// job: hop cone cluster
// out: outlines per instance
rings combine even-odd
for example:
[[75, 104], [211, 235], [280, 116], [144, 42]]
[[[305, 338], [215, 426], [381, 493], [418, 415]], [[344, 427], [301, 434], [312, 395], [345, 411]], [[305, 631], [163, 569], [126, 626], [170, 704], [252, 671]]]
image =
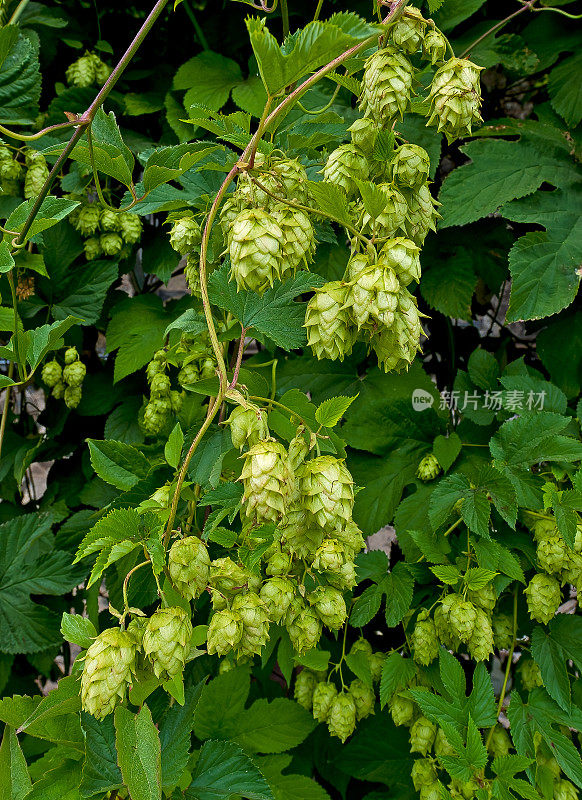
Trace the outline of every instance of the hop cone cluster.
[[80, 359], [76, 348], [67, 348], [64, 358], [65, 364], [62, 368], [56, 359], [46, 362], [41, 373], [43, 381], [51, 390], [51, 395], [57, 399], [63, 399], [68, 408], [75, 409], [79, 404], [82, 397], [82, 386], [86, 373], [86, 367]]
[[130, 212], [117, 212], [102, 205], [100, 201], [88, 195], [70, 195], [70, 199], [79, 200], [80, 204], [68, 218], [84, 239], [84, 245], [85, 258], [89, 261], [105, 256], [121, 258], [129, 254], [131, 246], [139, 242], [142, 232], [142, 224], [139, 216]]

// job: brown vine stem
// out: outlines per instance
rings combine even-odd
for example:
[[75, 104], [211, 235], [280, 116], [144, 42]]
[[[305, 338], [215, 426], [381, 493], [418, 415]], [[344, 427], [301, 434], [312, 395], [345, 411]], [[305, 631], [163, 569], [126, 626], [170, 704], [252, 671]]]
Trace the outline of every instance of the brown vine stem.
[[241, 324], [241, 336], [239, 342], [238, 350], [235, 364], [234, 368], [233, 377], [229, 386], [229, 388], [233, 388], [236, 386], [241, 365], [244, 351], [245, 338], [246, 334], [246, 330]]
[[460, 54], [459, 58], [463, 58], [467, 56], [475, 46], [476, 46], [491, 35], [499, 30], [503, 27], [510, 21], [525, 11], [529, 10], [533, 10], [532, 7], [537, 0], [526, 0], [526, 2], [517, 10], [495, 25], [478, 38], [467, 48]]

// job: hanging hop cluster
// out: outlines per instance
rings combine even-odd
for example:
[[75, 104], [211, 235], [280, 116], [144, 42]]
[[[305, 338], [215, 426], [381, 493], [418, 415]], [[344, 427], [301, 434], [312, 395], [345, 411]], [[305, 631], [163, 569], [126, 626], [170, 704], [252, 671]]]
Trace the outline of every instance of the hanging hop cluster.
[[198, 381], [213, 378], [216, 374], [217, 361], [211, 346], [207, 332], [194, 337], [188, 334], [182, 334], [180, 341], [176, 350], [179, 369], [177, 379], [180, 386], [185, 387]]
[[88, 88], [96, 85], [101, 87], [107, 80], [111, 72], [111, 68], [98, 56], [94, 53], [88, 51], [68, 67], [66, 73], [66, 77], [68, 84], [76, 88]]
[[63, 399], [68, 408], [73, 409], [79, 405], [82, 397], [82, 387], [86, 373], [86, 365], [80, 360], [76, 347], [70, 347], [64, 353], [64, 368], [56, 359], [46, 362], [43, 366], [41, 375], [43, 381], [51, 390], [52, 396], [57, 399]]
[[151, 436], [158, 436], [167, 431], [173, 422], [174, 416], [180, 412], [183, 400], [183, 392], [173, 389], [170, 377], [168, 373], [169, 367], [166, 350], [157, 350], [151, 362], [147, 365], [146, 374], [150, 390], [150, 396], [140, 415], [140, 425], [145, 434]]
[[[49, 170], [45, 158], [40, 152], [27, 148], [23, 151], [13, 151], [7, 147], [0, 144], [0, 180], [1, 194], [16, 196], [22, 196], [26, 199], [34, 198], [39, 195], [49, 175]], [[24, 161], [19, 160], [23, 154]]]
[[85, 256], [88, 261], [104, 256], [122, 259], [128, 256], [132, 246], [140, 241], [142, 233], [142, 223], [139, 216], [130, 212], [117, 212], [102, 205], [100, 201], [86, 195], [70, 195], [71, 199], [80, 200], [80, 204], [72, 213], [69, 218], [74, 227], [84, 238], [84, 248]]
[[83, 709], [99, 719], [111, 713], [119, 702], [123, 702], [128, 688], [138, 667], [162, 681], [170, 680], [183, 670], [191, 649], [192, 627], [190, 616], [180, 607], [158, 608], [149, 620], [139, 616], [129, 624], [127, 630], [112, 628], [104, 630], [87, 649], [81, 680], [81, 700]]
[[275, 155], [268, 158], [257, 152], [253, 167], [240, 174], [234, 193], [228, 197], [221, 210], [220, 222], [227, 244], [231, 267], [231, 278], [236, 281], [238, 289], [248, 289], [261, 294], [277, 280], [283, 280], [293, 275], [299, 266], [310, 262], [315, 245], [314, 229], [308, 214], [293, 205], [304, 205], [309, 203], [308, 181], [305, 169], [298, 160]]

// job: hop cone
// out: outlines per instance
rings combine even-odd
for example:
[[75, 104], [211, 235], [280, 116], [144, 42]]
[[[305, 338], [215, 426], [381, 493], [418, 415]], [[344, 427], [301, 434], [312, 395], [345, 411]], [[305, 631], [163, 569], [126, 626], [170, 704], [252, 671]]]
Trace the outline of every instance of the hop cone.
[[408, 106], [412, 90], [414, 70], [407, 57], [392, 47], [387, 47], [371, 55], [366, 62], [362, 83], [362, 91], [360, 102], [365, 117], [370, 117], [375, 120], [377, 124], [384, 128], [389, 127], [395, 118], [401, 118]]
[[27, 159], [29, 165], [26, 173], [24, 187], [24, 197], [28, 199], [39, 195], [49, 175], [49, 169], [43, 156], [38, 153], [34, 153], [34, 160]]
[[444, 35], [437, 28], [433, 28], [426, 33], [423, 42], [423, 58], [429, 61], [433, 65], [443, 61], [447, 52], [447, 41]]
[[243, 457], [245, 461], [241, 474], [244, 486], [244, 495], [247, 516], [256, 518], [263, 521], [277, 521], [285, 512], [293, 487], [293, 477], [289, 468], [286, 451], [283, 445], [273, 440], [266, 440], [256, 443]]
[[65, 383], [72, 387], [80, 387], [84, 380], [86, 373], [86, 368], [82, 361], [77, 361], [70, 364], [66, 365], [62, 372], [62, 377]]
[[61, 381], [62, 375], [62, 369], [58, 362], [54, 359], [43, 364], [42, 373], [42, 379], [49, 388], [56, 386]]
[[415, 705], [412, 700], [398, 693], [394, 694], [389, 703], [389, 709], [394, 723], [397, 727], [403, 725], [408, 726], [412, 725], [415, 715]]
[[95, 259], [102, 255], [103, 252], [99, 238], [95, 237], [90, 237], [84, 241], [84, 251], [87, 262]]
[[304, 607], [291, 623], [287, 624], [287, 628], [292, 645], [295, 651], [300, 655], [314, 648], [317, 644], [321, 635], [321, 623], [315, 609]]
[[430, 481], [435, 479], [441, 471], [441, 467], [436, 456], [429, 454], [423, 458], [419, 464], [416, 475], [420, 480], [426, 481]]
[[438, 756], [453, 756], [457, 755], [455, 748], [450, 744], [442, 728], [438, 728], [434, 745], [434, 753]]
[[173, 543], [168, 556], [168, 567], [171, 579], [176, 588], [186, 599], [191, 600], [201, 595], [208, 584], [210, 569], [210, 559], [205, 545], [197, 536], [188, 536]]
[[349, 264], [350, 277], [355, 274], [351, 282], [347, 301], [350, 307], [350, 313], [359, 329], [367, 325], [374, 332], [380, 327], [388, 327], [394, 323], [394, 313], [398, 306], [398, 293], [400, 289], [400, 284], [393, 270], [382, 262], [368, 266], [356, 272], [362, 264], [367, 262], [366, 256], [354, 256]]
[[422, 45], [425, 34], [427, 23], [421, 14], [419, 10], [412, 6], [408, 6], [401, 17], [397, 21], [390, 29], [390, 38], [395, 47], [409, 54], [415, 53]]
[[544, 537], [539, 541], [537, 547], [537, 557], [539, 565], [548, 574], [561, 572], [568, 564], [569, 558], [569, 550], [563, 538], [558, 534]]
[[75, 228], [84, 236], [90, 236], [98, 230], [101, 210], [99, 204], [90, 204], [81, 207], [75, 219]]
[[397, 237], [387, 241], [380, 252], [379, 258], [381, 263], [392, 269], [403, 286], [406, 286], [413, 281], [420, 282], [421, 270], [419, 256], [420, 248], [410, 240], [402, 237]]
[[479, 73], [481, 68], [466, 59], [452, 58], [441, 66], [434, 75], [429, 96], [431, 111], [427, 125], [438, 125], [438, 131], [443, 131], [449, 143], [462, 136], [471, 134], [472, 125], [482, 121], [479, 111], [481, 102]]
[[435, 768], [431, 760], [423, 758], [414, 760], [412, 767], [411, 775], [415, 789], [419, 791], [424, 787], [430, 786], [437, 780], [438, 776]]
[[462, 642], [468, 642], [473, 632], [477, 618], [477, 612], [473, 604], [463, 599], [460, 595], [456, 595], [452, 604], [451, 603], [448, 619], [454, 635], [459, 638]]
[[376, 353], [379, 362], [386, 372], [408, 369], [420, 347], [420, 339], [423, 332], [415, 299], [407, 290], [402, 290], [398, 296], [398, 307], [393, 325], [383, 331], [372, 339], [372, 346]]
[[562, 580], [570, 583], [576, 587], [579, 605], [582, 600], [582, 556], [577, 552], [570, 554], [569, 563], [562, 573]]
[[312, 566], [316, 570], [322, 572], [327, 571], [338, 572], [345, 562], [345, 552], [343, 548], [336, 539], [325, 539], [317, 550]]
[[354, 732], [356, 721], [356, 705], [353, 698], [350, 694], [339, 694], [332, 701], [327, 722], [330, 735], [338, 737], [343, 743]]
[[486, 660], [493, 651], [494, 647], [494, 639], [492, 627], [490, 619], [486, 612], [481, 608], [476, 608], [476, 617], [472, 634], [468, 642], [468, 648], [473, 658], [477, 661], [481, 661]]
[[366, 181], [369, 176], [369, 165], [364, 154], [354, 144], [343, 144], [330, 153], [323, 171], [324, 180], [342, 188], [349, 198], [355, 196], [358, 190], [357, 180]]
[[303, 261], [306, 265], [310, 260], [315, 247], [315, 239], [313, 225], [305, 212], [287, 206], [279, 205], [273, 209], [273, 218], [282, 231], [281, 248], [281, 258], [282, 262], [281, 273], [282, 278], [291, 275]]
[[190, 651], [190, 643], [192, 635], [192, 625], [189, 617], [183, 609], [178, 607], [159, 608], [149, 620], [143, 638], [143, 649], [145, 654], [151, 662], [156, 676], [165, 680], [169, 680], [183, 669], [187, 657]]
[[103, 85], [107, 80], [111, 72], [110, 67], [104, 62], [94, 53], [90, 56], [93, 62], [95, 71], [95, 80], [98, 85]]
[[298, 507], [293, 507], [288, 512], [280, 527], [281, 533], [281, 539], [287, 549], [299, 558], [312, 561], [318, 548], [322, 544], [324, 537], [324, 532], [305, 509]]
[[323, 681], [316, 684], [313, 694], [312, 701], [313, 717], [319, 722], [325, 722], [328, 720], [332, 703], [337, 696], [337, 689], [333, 683]]
[[381, 652], [374, 652], [370, 658], [369, 662], [370, 666], [371, 675], [373, 683], [379, 683], [381, 679], [383, 669], [386, 658], [386, 654]]
[[124, 700], [128, 684], [131, 679], [134, 667], [136, 651], [136, 640], [131, 633], [117, 628], [105, 629], [96, 639], [87, 650], [81, 681], [81, 700], [83, 709], [97, 718], [103, 718], [112, 712], [117, 702]]
[[405, 198], [401, 192], [394, 184], [382, 183], [377, 188], [382, 192], [386, 199], [386, 204], [384, 208], [376, 218], [371, 217], [365, 210], [361, 217], [361, 228], [363, 233], [372, 235], [377, 239], [383, 240], [395, 236], [398, 230], [404, 226], [408, 210], [408, 206]]
[[418, 617], [411, 639], [414, 655], [414, 660], [420, 664], [426, 666], [432, 662], [438, 655], [439, 651], [439, 644], [435, 624], [426, 611], [421, 611]]
[[238, 406], [233, 409], [229, 418], [226, 422], [230, 427], [231, 438], [233, 446], [241, 450], [245, 446], [252, 447], [269, 436], [269, 432], [264, 412], [257, 406], [251, 405], [248, 407]]
[[269, 617], [273, 622], [278, 623], [281, 621], [288, 611], [295, 594], [295, 589], [293, 584], [287, 579], [281, 577], [275, 576], [264, 583], [260, 590], [260, 597], [266, 607]]
[[454, 594], [449, 594], [443, 600], [441, 604], [436, 609], [434, 615], [434, 620], [437, 634], [441, 643], [450, 648], [457, 649], [460, 643], [460, 639], [453, 632], [450, 622], [450, 615], [451, 609], [457, 601], [458, 595]]
[[221, 657], [233, 649], [240, 643], [243, 632], [243, 627], [240, 615], [230, 609], [225, 609], [215, 612], [210, 621], [207, 634], [207, 651], [209, 655], [216, 653]]
[[144, 431], [151, 436], [158, 436], [166, 426], [168, 422], [171, 409], [171, 404], [168, 400], [156, 399], [147, 404], [144, 411], [143, 422]]
[[113, 232], [118, 231], [120, 227], [119, 222], [119, 214], [108, 208], [104, 208], [100, 215], [99, 227], [102, 231]]
[[234, 562], [230, 557], [216, 558], [211, 562], [209, 576], [209, 584], [223, 594], [231, 596], [247, 586], [250, 577], [250, 573], [242, 567]]
[[69, 66], [66, 72], [66, 78], [68, 83], [76, 88], [87, 88], [93, 85], [96, 80], [95, 64], [91, 54], [87, 53]]
[[404, 194], [408, 207], [407, 216], [404, 225], [408, 238], [420, 247], [423, 243], [429, 231], [436, 230], [436, 221], [440, 216], [436, 209], [441, 204], [432, 197], [428, 184], [426, 182], [413, 191], [408, 191]]
[[[259, 181], [274, 194], [305, 205], [309, 204], [310, 197], [308, 189], [308, 177], [304, 167], [299, 160], [282, 157], [283, 158], [273, 158], [259, 165], [269, 173], [259, 175]], [[255, 187], [255, 198], [258, 203], [265, 206], [274, 203], [273, 199], [262, 193], [259, 188]], [[255, 164], [259, 163], [256, 158]]]
[[326, 587], [320, 586], [311, 593], [308, 598], [310, 603], [314, 608], [324, 625], [333, 630], [338, 630], [343, 624], [347, 617], [347, 612], [345, 602], [342, 595], [338, 590], [328, 586]]
[[294, 698], [297, 703], [308, 711], [312, 711], [314, 691], [318, 683], [315, 673], [308, 669], [304, 668], [299, 673], [296, 678], [294, 690]]
[[142, 231], [142, 224], [139, 215], [129, 212], [122, 212], [117, 215], [118, 219], [119, 229], [123, 239], [126, 244], [135, 244], [141, 239]]
[[243, 626], [239, 648], [241, 655], [248, 656], [259, 655], [269, 636], [269, 618], [266, 605], [255, 591], [238, 594], [233, 600], [232, 611], [240, 616]]
[[361, 531], [355, 522], [351, 519], [344, 528], [334, 531], [334, 536], [343, 546], [346, 556], [349, 560], [353, 560], [356, 555], [365, 547], [365, 541]]
[[534, 576], [525, 590], [528, 608], [531, 618], [546, 624], [553, 618], [561, 602], [561, 596], [560, 585], [556, 579], [548, 575], [539, 573]]
[[558, 779], [554, 785], [554, 800], [579, 800], [579, 793], [575, 786], [569, 781], [565, 779]]
[[62, 399], [66, 390], [66, 386], [63, 382], [59, 381], [52, 389], [51, 395], [56, 399]]
[[357, 583], [355, 565], [353, 561], [347, 561], [335, 572], [327, 573], [327, 579], [329, 584], [335, 588], [343, 592], [352, 589]]
[[510, 650], [513, 643], [513, 622], [510, 616], [506, 614], [497, 614], [492, 618], [492, 623], [494, 638], [494, 644], [496, 648], [501, 649]]
[[421, 715], [413, 724], [410, 731], [410, 748], [411, 752], [418, 752], [423, 756], [427, 756], [432, 747], [435, 740], [437, 727], [436, 724], [429, 720], [425, 717]]
[[122, 251], [123, 245], [123, 241], [120, 235], [111, 231], [110, 233], [105, 233], [100, 236], [100, 245], [104, 254], [108, 256], [113, 256], [117, 255]]
[[373, 155], [375, 145], [380, 129], [374, 120], [367, 118], [358, 118], [348, 129], [351, 135], [352, 143], [363, 152]]
[[478, 589], [472, 590], [468, 593], [468, 599], [475, 605], [487, 611], [493, 611], [497, 601], [497, 596], [493, 584], [490, 583]]
[[511, 745], [511, 740], [506, 730], [501, 725], [497, 724], [494, 728], [489, 743], [488, 748], [493, 757], [502, 757], [508, 755]]
[[343, 527], [351, 520], [354, 498], [353, 479], [343, 461], [330, 455], [323, 455], [309, 461], [305, 462], [301, 485], [304, 507], [313, 514], [318, 524], [322, 529], [332, 531]]
[[76, 408], [79, 404], [82, 398], [82, 388], [79, 386], [67, 386], [64, 391], [64, 396], [65, 405], [70, 409]]
[[307, 332], [308, 343], [317, 359], [326, 358], [343, 361], [344, 357], [350, 354], [355, 340], [355, 332], [351, 329], [349, 313], [345, 308], [348, 287], [339, 281], [335, 281], [326, 284], [316, 291], [307, 306], [305, 325]]
[[371, 687], [366, 684], [360, 679], [355, 679], [350, 683], [349, 690], [349, 695], [353, 698], [356, 709], [356, 717], [358, 721], [374, 713], [375, 695]]
[[519, 670], [522, 683], [526, 691], [530, 691], [537, 687], [543, 686], [543, 681], [540, 669], [536, 662], [533, 659], [521, 657], [519, 664]]
[[239, 289], [246, 288], [261, 294], [277, 279], [281, 279], [285, 265], [282, 259], [282, 251], [283, 233], [274, 216], [261, 209], [245, 209], [238, 214], [229, 230], [229, 250], [231, 262], [231, 273]]
[[418, 145], [406, 143], [396, 149], [395, 154], [390, 164], [393, 181], [409, 189], [413, 189], [426, 181], [428, 177], [430, 168], [430, 162], [428, 154], [423, 148]]
[[170, 243], [173, 249], [181, 255], [186, 255], [201, 241], [201, 231], [199, 223], [192, 217], [183, 217], [173, 223], [170, 233]]
[[265, 567], [266, 574], [274, 576], [279, 575], [285, 575], [290, 571], [292, 558], [291, 553], [278, 551], [269, 557]]

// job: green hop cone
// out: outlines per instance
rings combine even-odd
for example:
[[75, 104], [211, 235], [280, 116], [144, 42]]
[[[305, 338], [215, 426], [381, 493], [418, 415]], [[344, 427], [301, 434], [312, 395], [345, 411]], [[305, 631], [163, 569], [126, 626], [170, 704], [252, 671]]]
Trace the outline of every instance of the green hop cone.
[[312, 605], [323, 624], [332, 630], [338, 630], [343, 624], [347, 617], [347, 611], [344, 599], [340, 592], [332, 587], [328, 587], [318, 586], [308, 597], [309, 603]]
[[99, 241], [103, 252], [107, 256], [115, 256], [120, 254], [123, 248], [123, 240], [119, 234], [111, 232], [101, 234]]
[[324, 181], [340, 187], [350, 199], [358, 193], [358, 180], [364, 181], [368, 179], [370, 170], [368, 162], [363, 152], [353, 144], [343, 144], [330, 153], [323, 171]]
[[[405, 198], [401, 191], [392, 183], [382, 183], [377, 186], [386, 199], [386, 204], [377, 217], [373, 218], [364, 209], [360, 219], [360, 226], [363, 233], [374, 236], [376, 240], [392, 239], [405, 224], [408, 211], [408, 206]], [[357, 209], [364, 208], [358, 204]]]
[[240, 642], [243, 634], [243, 627], [240, 615], [233, 611], [228, 609], [224, 609], [215, 612], [210, 621], [207, 634], [207, 650], [209, 655], [216, 654], [222, 656], [236, 648]]
[[513, 643], [513, 621], [511, 616], [506, 614], [495, 614], [492, 619], [492, 623], [495, 647], [499, 649], [510, 650]]
[[351, 135], [352, 143], [364, 153], [372, 157], [380, 129], [374, 120], [367, 118], [358, 118], [348, 129]]
[[327, 722], [332, 704], [337, 695], [337, 690], [334, 684], [330, 682], [323, 681], [316, 684], [313, 692], [312, 701], [312, 705], [313, 717], [319, 722]]
[[170, 244], [175, 251], [184, 256], [188, 254], [201, 240], [201, 231], [199, 223], [192, 217], [184, 217], [173, 222], [170, 232]]
[[180, 386], [185, 387], [196, 382], [201, 378], [197, 367], [194, 362], [190, 362], [183, 365], [177, 376]]
[[344, 357], [351, 353], [356, 337], [356, 333], [352, 327], [349, 314], [345, 307], [347, 300], [348, 286], [339, 281], [335, 281], [326, 284], [322, 287], [315, 290], [315, 295], [308, 301], [305, 322], [307, 333], [308, 343], [317, 359], [326, 358], [343, 361]]
[[295, 506], [289, 508], [285, 517], [280, 526], [282, 542], [284, 542], [286, 549], [299, 558], [313, 561], [316, 551], [322, 543], [324, 538], [324, 532], [317, 524], [311, 515], [303, 508]]
[[443, 729], [439, 727], [435, 738], [434, 747], [434, 752], [436, 756], [454, 756], [458, 754], [454, 747], [449, 742]]
[[189, 253], [186, 258], [186, 264], [184, 268], [184, 276], [192, 295], [200, 299], [202, 296], [201, 292], [200, 273], [200, 259], [198, 254], [194, 253]]
[[287, 630], [293, 647], [297, 654], [301, 655], [315, 647], [320, 639], [321, 633], [321, 623], [315, 609], [304, 607], [291, 623], [287, 624]]
[[490, 618], [486, 612], [481, 608], [476, 607], [476, 617], [472, 634], [468, 642], [468, 649], [473, 658], [477, 661], [485, 661], [493, 651], [494, 647], [494, 640], [493, 631]]
[[349, 694], [338, 694], [332, 701], [327, 722], [330, 735], [338, 737], [343, 744], [353, 732], [356, 724], [356, 705], [353, 697]]
[[549, 537], [554, 536], [557, 532], [557, 527], [555, 519], [551, 518], [535, 518], [532, 527], [532, 531], [537, 542], [542, 541]]
[[169, 422], [171, 410], [171, 402], [166, 399], [157, 399], [148, 403], [145, 408], [143, 418], [143, 429], [148, 435], [155, 436], [160, 435]]
[[288, 277], [293, 274], [302, 262], [306, 265], [311, 261], [313, 252], [315, 248], [315, 238], [313, 226], [310, 219], [304, 211], [281, 205], [274, 206], [273, 213], [273, 218], [282, 231], [281, 248], [281, 258], [282, 262], [281, 273], [281, 279]]
[[329, 584], [342, 592], [350, 590], [358, 583], [356, 574], [354, 561], [347, 561], [335, 572], [327, 573], [327, 579]]
[[360, 102], [365, 117], [371, 117], [380, 127], [389, 128], [395, 119], [401, 118], [409, 105], [414, 75], [414, 70], [408, 58], [393, 47], [387, 47], [372, 54], [366, 62], [362, 82], [362, 91]]
[[459, 595], [454, 595], [454, 600], [451, 605], [448, 618], [453, 634], [463, 642], [467, 643], [471, 637], [477, 620], [477, 611], [474, 605], [470, 602], [465, 600]]
[[390, 37], [391, 41], [396, 48], [410, 54], [415, 53], [422, 45], [425, 34], [427, 23], [418, 9], [412, 6], [407, 6], [402, 15], [390, 29]]
[[43, 365], [41, 376], [45, 384], [50, 388], [54, 387], [62, 380], [62, 369], [59, 363], [53, 359]]
[[332, 531], [342, 528], [351, 521], [354, 499], [353, 479], [343, 460], [329, 455], [324, 455], [305, 462], [301, 480], [301, 491], [304, 507], [313, 514], [318, 525], [325, 530]]
[[423, 59], [429, 61], [433, 66], [438, 63], [444, 60], [448, 49], [446, 37], [442, 34], [440, 30], [436, 28], [431, 28], [426, 34], [422, 43], [423, 49]]
[[76, 88], [87, 88], [92, 86], [96, 81], [96, 75], [94, 59], [90, 53], [87, 53], [71, 64], [66, 71], [66, 77], [68, 84]]
[[64, 359], [65, 365], [69, 365], [73, 363], [79, 359], [78, 351], [77, 351], [76, 347], [69, 347], [65, 352]]
[[82, 398], [82, 390], [81, 386], [67, 386], [64, 391], [63, 395], [65, 404], [69, 409], [75, 409], [79, 404]]
[[359, 721], [374, 713], [375, 697], [374, 690], [360, 679], [356, 678], [350, 683], [349, 690], [349, 694], [353, 699], [356, 709], [356, 719]]
[[554, 785], [554, 794], [553, 796], [554, 800], [579, 800], [579, 793], [575, 786], [569, 781], [565, 779], [558, 779]]
[[129, 212], [122, 212], [117, 214], [119, 229], [124, 242], [130, 245], [136, 244], [141, 239], [142, 231], [142, 223], [139, 215]]
[[563, 538], [558, 534], [554, 535], [548, 536], [539, 541], [537, 547], [537, 557], [538, 563], [541, 569], [550, 574], [560, 572], [567, 567], [569, 560], [569, 550]]
[[96, 54], [92, 53], [90, 57], [92, 59], [95, 71], [95, 80], [98, 85], [102, 85], [106, 82], [109, 77], [111, 73], [111, 68], [104, 62]]
[[350, 314], [359, 330], [364, 327], [373, 331], [392, 325], [394, 321], [394, 313], [398, 307], [398, 293], [400, 289], [400, 284], [393, 270], [382, 263], [370, 265], [366, 256], [360, 255], [354, 255], [350, 261], [348, 269], [350, 280], [347, 301]]
[[63, 381], [59, 381], [52, 389], [51, 395], [56, 399], [62, 399], [66, 390], [66, 386]]
[[325, 539], [317, 550], [312, 566], [316, 570], [320, 572], [330, 571], [333, 572], [339, 571], [345, 562], [345, 551], [341, 544], [335, 539]]
[[116, 704], [125, 699], [126, 691], [133, 674], [136, 652], [136, 640], [130, 632], [115, 628], [105, 629], [87, 649], [81, 681], [81, 701], [83, 709], [100, 720], [113, 711]]
[[294, 698], [297, 703], [308, 711], [311, 711], [313, 706], [313, 698], [315, 689], [318, 683], [317, 677], [313, 671], [303, 668], [297, 675], [294, 690]]
[[269, 435], [269, 431], [265, 412], [257, 406], [249, 403], [247, 407], [237, 406], [234, 408], [225, 424], [229, 425], [233, 447], [237, 448], [241, 450], [246, 446], [250, 448], [253, 447], [261, 441], [267, 439]]
[[280, 575], [285, 575], [290, 571], [291, 567], [292, 557], [290, 553], [284, 552], [275, 552], [268, 560], [265, 567], [265, 571], [267, 575], [275, 576]]
[[413, 724], [410, 731], [410, 749], [412, 753], [418, 752], [423, 756], [427, 756], [433, 745], [435, 740], [437, 728], [436, 724], [425, 717], [421, 716]]
[[432, 662], [438, 655], [439, 651], [439, 645], [435, 623], [429, 616], [427, 611], [424, 610], [419, 613], [416, 624], [411, 637], [411, 642], [413, 650], [413, 656], [415, 661], [420, 664], [426, 666]]
[[432, 454], [427, 454], [420, 462], [415, 475], [421, 480], [426, 482], [433, 480], [438, 476], [442, 469], [436, 457]]
[[250, 208], [241, 211], [234, 220], [229, 232], [229, 251], [231, 263], [231, 277], [236, 281], [238, 289], [248, 289], [261, 294], [277, 280], [281, 278], [286, 267], [283, 258], [283, 232], [274, 215], [263, 210]]
[[518, 670], [521, 680], [523, 686], [526, 691], [530, 691], [535, 688], [543, 686], [543, 681], [540, 669], [536, 662], [530, 658], [521, 657], [518, 666]]
[[0, 179], [7, 181], [16, 181], [21, 178], [22, 170], [22, 166], [18, 160], [9, 156], [9, 158], [1, 163], [0, 164]]
[[188, 536], [173, 543], [168, 556], [168, 567], [170, 576], [174, 585], [183, 597], [190, 600], [200, 596], [207, 587], [210, 573], [210, 560], [206, 546], [197, 536]]
[[380, 252], [379, 257], [380, 263], [393, 270], [401, 285], [406, 286], [413, 281], [420, 282], [421, 273], [421, 269], [419, 256], [420, 248], [410, 240], [402, 237], [397, 237], [387, 241]]
[[413, 190], [428, 179], [430, 168], [430, 160], [428, 154], [423, 148], [418, 145], [408, 143], [402, 145], [396, 149], [394, 157], [390, 163], [390, 167], [393, 180], [398, 184], [407, 188]]
[[431, 786], [438, 778], [437, 772], [434, 765], [430, 759], [422, 758], [414, 760], [411, 771], [411, 775], [415, 789], [419, 791], [424, 787]]
[[291, 470], [294, 474], [304, 462], [310, 450], [310, 447], [305, 437], [305, 432], [303, 426], [300, 426], [296, 435], [290, 442], [288, 450], [288, 458]]
[[100, 229], [104, 232], [117, 232], [120, 228], [119, 214], [113, 210], [105, 207], [100, 214], [99, 225]]
[[511, 748], [511, 740], [505, 728], [498, 723], [494, 728], [488, 743], [488, 747], [489, 751], [494, 758], [507, 756]]
[[474, 590], [469, 591], [467, 597], [473, 604], [489, 612], [493, 611], [497, 602], [497, 595], [494, 587], [492, 583], [489, 583], [484, 586]]
[[250, 577], [250, 573], [243, 567], [236, 563], [229, 557], [216, 558], [211, 562], [209, 576], [209, 584], [220, 593], [226, 595], [231, 596], [244, 589], [249, 585]]
[[38, 196], [42, 190], [45, 183], [49, 175], [49, 169], [43, 156], [38, 152], [26, 172], [24, 187], [24, 197], [28, 199]]
[[386, 658], [386, 654], [381, 652], [373, 652], [369, 660], [371, 675], [373, 683], [379, 683], [381, 679], [384, 665]]
[[389, 703], [389, 710], [392, 717], [393, 721], [396, 726], [412, 726], [415, 716], [415, 704], [410, 698], [406, 697], [399, 693], [395, 693]]
[[438, 638], [447, 648], [458, 649], [460, 643], [460, 639], [453, 632], [450, 622], [450, 613], [451, 609], [456, 602], [458, 597], [456, 594], [450, 594], [445, 597], [440, 605], [435, 609], [434, 616], [434, 620]]
[[304, 167], [298, 159], [280, 158], [272, 158], [268, 166], [269, 171], [272, 173], [279, 187], [277, 194], [282, 195], [301, 204], [308, 205], [310, 200], [310, 196], [308, 186], [308, 177]]
[[66, 383], [71, 387], [80, 387], [84, 380], [86, 373], [86, 368], [84, 363], [80, 360], [68, 365], [62, 370], [62, 377], [65, 383]]
[[244, 488], [244, 503], [247, 517], [254, 518], [259, 521], [272, 521], [277, 522], [284, 514], [293, 489], [293, 477], [289, 467], [286, 450], [282, 444], [273, 440], [265, 440], [259, 442], [248, 450], [244, 455], [244, 463], [240, 478], [243, 482]]
[[476, 793], [480, 788], [480, 784], [475, 780], [472, 779], [468, 781], [453, 780], [450, 785], [450, 792], [452, 797], [456, 800], [458, 798], [464, 800], [472, 800], [476, 797]]
[[441, 204], [432, 197], [428, 183], [424, 184], [412, 191], [403, 190], [408, 209], [404, 227], [408, 238], [421, 248], [429, 232], [436, 230], [436, 222], [441, 216], [437, 209]]
[[567, 568], [562, 571], [562, 582], [567, 582], [573, 585], [577, 591], [578, 604], [582, 604], [582, 556], [578, 553], [571, 553], [568, 563]]
[[84, 205], [78, 210], [78, 214], [76, 215], [74, 225], [81, 235], [86, 236], [90, 236], [98, 230], [101, 211], [100, 205], [96, 203]]
[[88, 262], [99, 257], [104, 253], [99, 238], [95, 237], [90, 237], [85, 240], [83, 244], [85, 256]]
[[372, 338], [371, 345], [377, 356], [379, 364], [386, 372], [407, 370], [420, 348], [420, 340], [423, 333], [420, 317], [416, 304], [416, 300], [406, 289], [402, 289], [398, 295], [398, 304], [393, 325], [387, 328]]
[[181, 608], [177, 607], [159, 608], [149, 620], [143, 636], [143, 651], [152, 664], [156, 676], [164, 680], [170, 680], [183, 669], [190, 650], [190, 645], [192, 634], [192, 627], [189, 615]]
[[438, 69], [433, 78], [429, 95], [430, 113], [427, 125], [436, 125], [446, 136], [449, 143], [462, 136], [471, 134], [472, 125], [480, 123], [482, 119], [479, 112], [481, 104], [480, 84], [479, 73], [482, 68], [465, 59], [453, 58], [446, 62]]
[[346, 558], [352, 560], [365, 548], [366, 544], [361, 531], [357, 525], [353, 520], [349, 520], [345, 527], [335, 530], [333, 533], [334, 538], [338, 540], [343, 546]]
[[240, 616], [243, 626], [239, 649], [241, 655], [250, 657], [261, 652], [268, 639], [269, 633], [269, 619], [266, 605], [257, 593], [253, 591], [237, 594], [232, 603], [232, 611]]
[[271, 621], [279, 623], [287, 613], [295, 595], [295, 589], [293, 583], [285, 578], [276, 576], [264, 582], [260, 590], [260, 597], [265, 605]]
[[556, 578], [541, 573], [534, 575], [524, 592], [526, 596], [528, 608], [531, 618], [546, 624], [553, 618], [561, 602], [561, 596], [560, 585]]

